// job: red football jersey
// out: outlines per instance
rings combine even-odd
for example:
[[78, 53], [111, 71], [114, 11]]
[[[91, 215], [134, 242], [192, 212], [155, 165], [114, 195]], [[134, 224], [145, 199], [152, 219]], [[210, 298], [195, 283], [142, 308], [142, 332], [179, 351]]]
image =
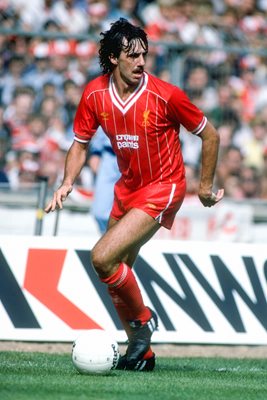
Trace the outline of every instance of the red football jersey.
[[122, 178], [128, 187], [135, 189], [151, 183], [176, 182], [184, 178], [184, 168], [179, 137], [180, 124], [193, 134], [199, 134], [206, 125], [207, 120], [203, 113], [194, 105], [190, 101], [184, 92], [175, 86], [149, 74], [144, 73], [138, 87], [126, 101], [122, 101], [117, 92], [111, 75], [101, 76], [93, 80], [86, 86], [76, 113], [74, 123], [75, 141], [86, 142], [90, 140], [100, 124], [110, 140], [113, 148], [117, 156], [119, 168], [122, 174]]

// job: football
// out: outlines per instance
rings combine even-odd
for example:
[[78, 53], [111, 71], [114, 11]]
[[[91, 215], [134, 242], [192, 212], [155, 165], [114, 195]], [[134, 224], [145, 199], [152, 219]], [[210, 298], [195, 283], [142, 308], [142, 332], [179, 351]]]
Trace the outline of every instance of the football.
[[72, 361], [76, 369], [83, 374], [105, 374], [116, 368], [119, 358], [119, 348], [118, 344], [110, 334], [103, 330], [99, 329], [93, 329], [87, 331], [82, 334], [73, 342], [72, 351]]

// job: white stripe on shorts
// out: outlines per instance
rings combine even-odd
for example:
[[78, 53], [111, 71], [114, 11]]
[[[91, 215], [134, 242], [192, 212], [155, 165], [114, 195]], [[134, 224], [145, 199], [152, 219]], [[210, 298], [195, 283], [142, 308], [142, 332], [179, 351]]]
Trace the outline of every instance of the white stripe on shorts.
[[169, 200], [165, 208], [163, 209], [159, 215], [155, 217], [155, 221], [156, 220], [160, 223], [161, 223], [164, 212], [167, 210], [171, 203], [173, 199], [174, 193], [176, 189], [176, 184], [173, 183], [172, 185], [172, 189], [169, 197]]

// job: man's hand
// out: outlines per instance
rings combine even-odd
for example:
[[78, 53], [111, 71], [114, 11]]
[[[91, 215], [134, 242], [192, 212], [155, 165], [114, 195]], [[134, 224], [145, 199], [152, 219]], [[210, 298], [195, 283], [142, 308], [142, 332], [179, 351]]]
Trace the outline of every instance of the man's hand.
[[224, 195], [224, 189], [219, 189], [217, 193], [215, 193], [211, 191], [205, 191], [202, 189], [200, 189], [198, 195], [201, 202], [204, 206], [205, 207], [212, 207], [222, 199]]
[[54, 212], [57, 208], [62, 209], [63, 207], [63, 203], [66, 199], [69, 194], [72, 190], [72, 185], [62, 184], [56, 192], [55, 191], [52, 199], [47, 205], [44, 212], [49, 213], [50, 211]]

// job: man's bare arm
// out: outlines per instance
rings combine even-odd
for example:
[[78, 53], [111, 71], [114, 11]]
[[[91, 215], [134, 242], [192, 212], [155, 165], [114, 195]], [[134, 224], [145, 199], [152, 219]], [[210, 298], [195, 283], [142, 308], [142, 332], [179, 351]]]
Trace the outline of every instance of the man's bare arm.
[[48, 213], [58, 208], [62, 209], [63, 203], [66, 199], [69, 194], [72, 190], [74, 181], [76, 179], [85, 163], [87, 154], [88, 143], [81, 143], [75, 140], [74, 141], [69, 150], [66, 157], [65, 163], [64, 176], [63, 181], [61, 185], [54, 194], [52, 199], [47, 205], [44, 212]]
[[218, 157], [220, 139], [218, 133], [211, 123], [208, 121], [205, 127], [199, 136], [202, 140], [202, 147], [201, 170], [200, 183], [199, 187], [199, 191], [198, 195], [200, 200], [205, 207], [210, 207], [214, 205], [223, 198], [224, 193], [224, 189], [219, 189], [217, 193], [214, 193], [212, 190]]

